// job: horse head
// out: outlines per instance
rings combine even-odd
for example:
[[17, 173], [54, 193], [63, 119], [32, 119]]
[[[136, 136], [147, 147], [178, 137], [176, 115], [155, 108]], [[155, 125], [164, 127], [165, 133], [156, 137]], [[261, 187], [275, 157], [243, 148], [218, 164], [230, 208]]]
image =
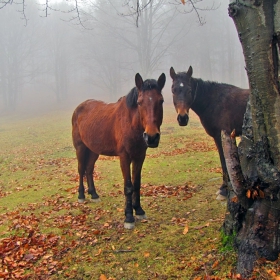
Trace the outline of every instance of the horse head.
[[137, 103], [138, 111], [140, 116], [140, 120], [144, 129], [143, 137], [148, 147], [154, 148], [158, 146], [160, 138], [160, 127], [162, 123], [163, 115], [163, 102], [164, 100], [161, 92], [165, 84], [166, 78], [164, 73], [161, 74], [157, 81], [152, 79], [149, 79], [144, 82], [140, 74], [138, 72], [135, 77], [135, 81], [136, 87], [138, 91]]
[[193, 71], [192, 66], [190, 66], [187, 72], [184, 72], [176, 73], [173, 67], [170, 68], [170, 75], [173, 81], [172, 87], [173, 101], [177, 115], [177, 120], [180, 126], [185, 126], [188, 124], [189, 116], [189, 110], [194, 101], [194, 98], [192, 94], [191, 78]]

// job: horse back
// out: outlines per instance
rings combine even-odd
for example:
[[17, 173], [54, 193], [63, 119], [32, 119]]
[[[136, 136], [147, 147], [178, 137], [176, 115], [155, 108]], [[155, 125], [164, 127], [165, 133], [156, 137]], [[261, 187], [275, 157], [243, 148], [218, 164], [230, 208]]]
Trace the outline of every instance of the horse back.
[[214, 88], [212, 93], [206, 94], [210, 97], [207, 102], [207, 106], [203, 113], [200, 116], [201, 121], [206, 130], [209, 135], [213, 137], [219, 133], [220, 136], [220, 130], [225, 130], [227, 133], [231, 133], [235, 128], [236, 135], [241, 135], [242, 131], [243, 120], [249, 96], [250, 91], [247, 89], [242, 89], [232, 85], [222, 84], [218, 84], [216, 89]]

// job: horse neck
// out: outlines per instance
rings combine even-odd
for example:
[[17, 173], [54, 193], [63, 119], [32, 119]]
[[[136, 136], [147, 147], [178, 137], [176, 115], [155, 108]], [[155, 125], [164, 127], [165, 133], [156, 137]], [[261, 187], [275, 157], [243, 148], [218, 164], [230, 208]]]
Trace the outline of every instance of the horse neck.
[[201, 79], [193, 78], [191, 78], [191, 82], [193, 95], [193, 102], [191, 106], [191, 108], [199, 117], [209, 105], [208, 90], [206, 90], [206, 82]]

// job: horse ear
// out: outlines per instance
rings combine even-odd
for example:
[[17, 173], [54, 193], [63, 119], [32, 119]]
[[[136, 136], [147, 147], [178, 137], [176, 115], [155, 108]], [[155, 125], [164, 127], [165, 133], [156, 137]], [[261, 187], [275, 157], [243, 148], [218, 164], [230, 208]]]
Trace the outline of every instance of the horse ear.
[[170, 75], [173, 80], [175, 79], [176, 75], [176, 73], [173, 67], [171, 67], [170, 70]]
[[160, 89], [161, 90], [162, 90], [164, 86], [166, 81], [166, 77], [164, 73], [162, 73], [158, 79], [157, 83]]
[[135, 76], [135, 82], [137, 89], [141, 91], [143, 87], [143, 80], [140, 74], [138, 72]]
[[192, 66], [190, 66], [187, 72], [187, 74], [190, 78], [192, 76], [193, 72]]

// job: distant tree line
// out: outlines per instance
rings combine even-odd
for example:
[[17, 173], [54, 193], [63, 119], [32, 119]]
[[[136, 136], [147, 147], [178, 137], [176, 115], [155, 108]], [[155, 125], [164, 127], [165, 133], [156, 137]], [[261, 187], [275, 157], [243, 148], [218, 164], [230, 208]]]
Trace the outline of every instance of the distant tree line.
[[[182, 8], [165, 0], [146, 1], [146, 5], [139, 18], [134, 5], [124, 5], [124, 0], [104, 1], [98, 0], [89, 5], [84, 1], [63, 1], [50, 5], [49, 1], [40, 4], [25, 0], [23, 6], [2, 1], [0, 12], [0, 31], [1, 41], [0, 64], [0, 108], [7, 110], [14, 110], [24, 103], [33, 102], [37, 104], [53, 101], [59, 103], [69, 100], [81, 101], [87, 98], [95, 98], [107, 101], [114, 101], [128, 92], [133, 85], [133, 76], [138, 72], [145, 78], [157, 77], [162, 72], [168, 73], [170, 65], [183, 72], [192, 64], [195, 77], [234, 84], [238, 86], [247, 87], [247, 83], [242, 52], [233, 24], [226, 13], [227, 3], [222, 3], [211, 11], [201, 12], [200, 16], [204, 16], [205, 25], [194, 13], [186, 13]], [[203, 0], [204, 7], [214, 2]], [[168, 83], [165, 91], [169, 94]]]

